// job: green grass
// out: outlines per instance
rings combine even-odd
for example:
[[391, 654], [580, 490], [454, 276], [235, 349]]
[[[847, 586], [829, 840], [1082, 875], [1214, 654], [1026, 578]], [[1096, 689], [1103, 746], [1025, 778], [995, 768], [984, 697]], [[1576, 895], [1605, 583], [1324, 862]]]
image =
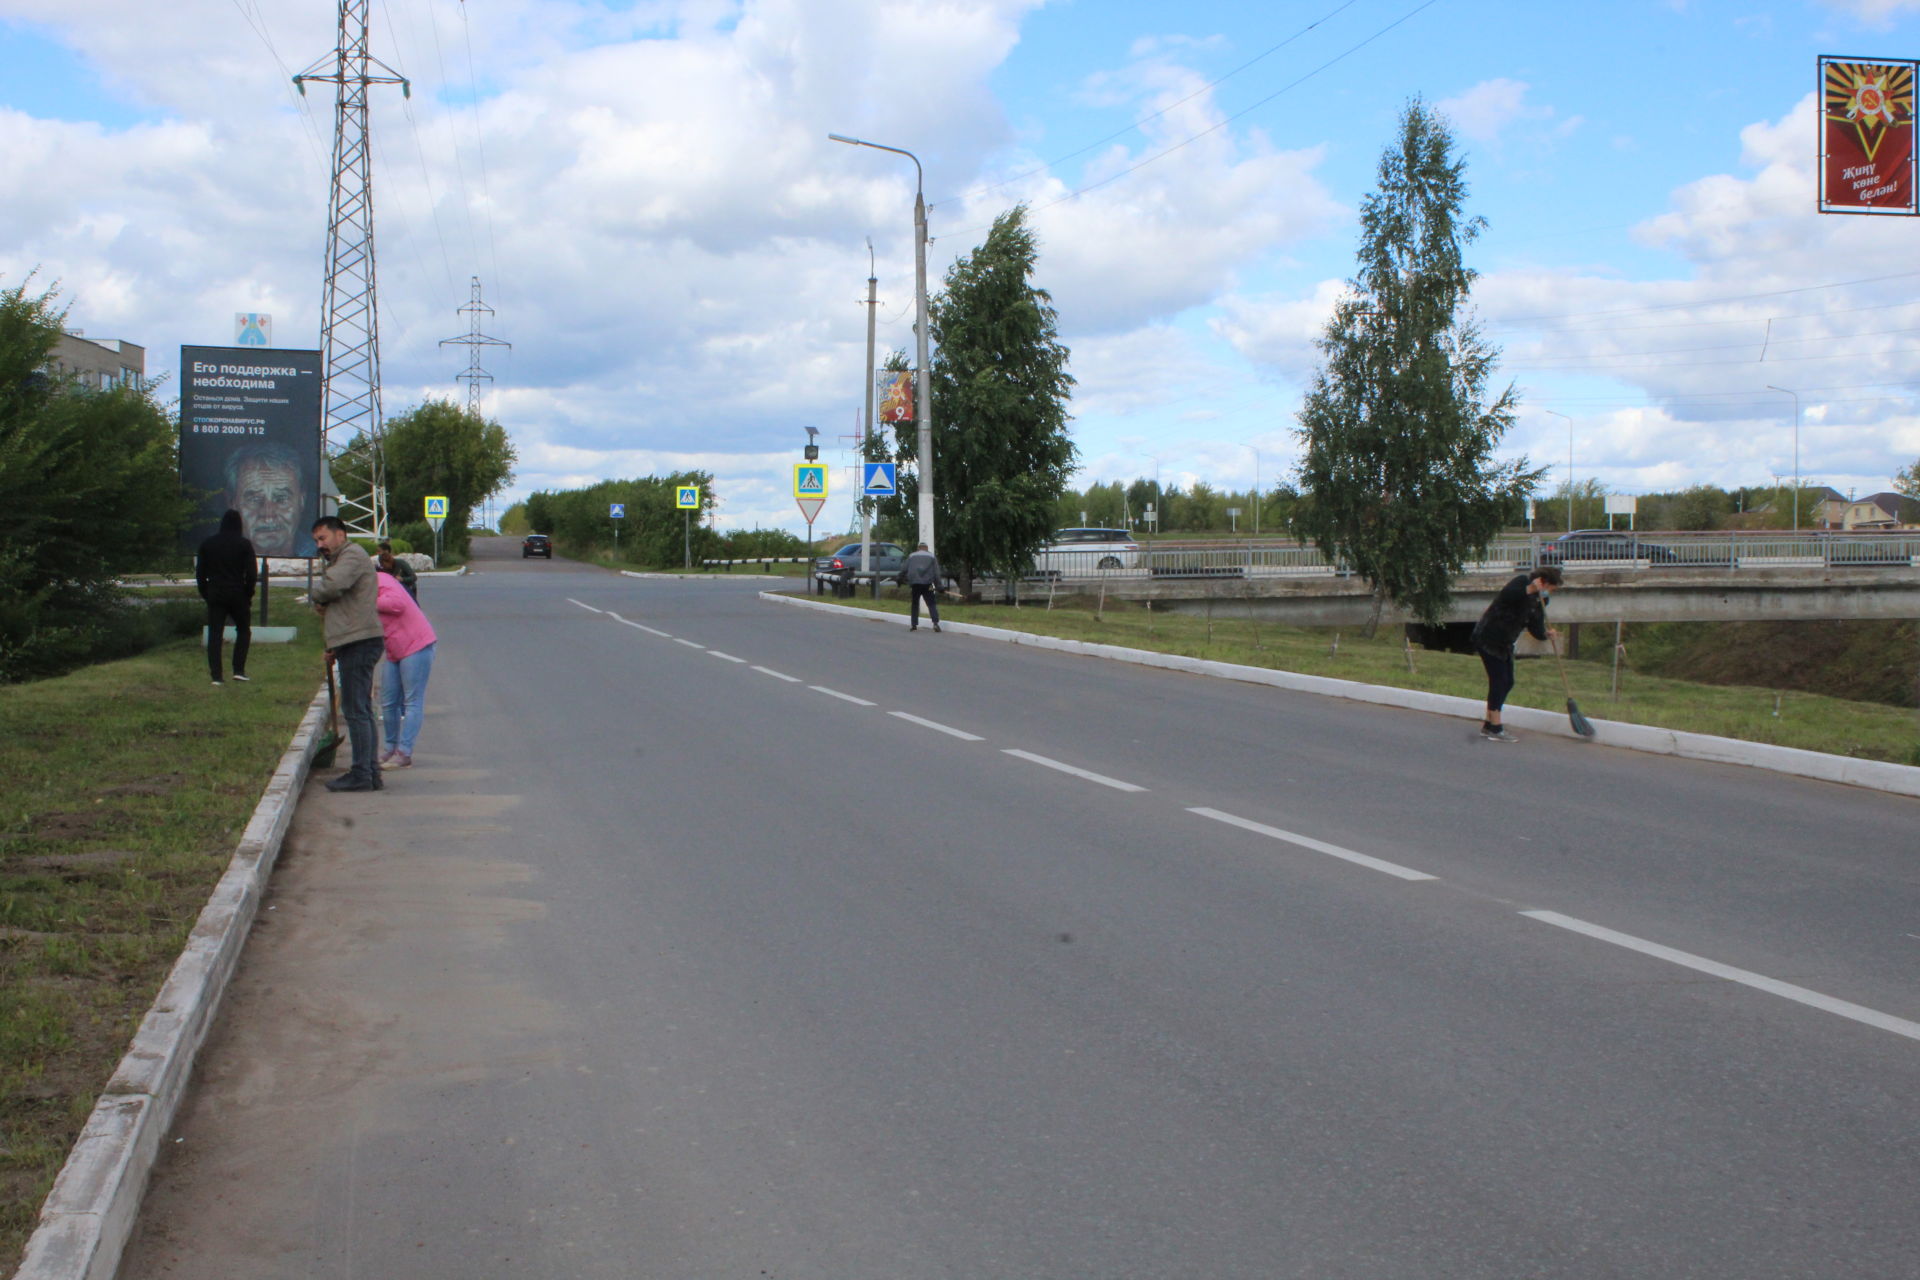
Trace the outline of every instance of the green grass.
[[[1309, 629], [1217, 617], [1210, 624], [1203, 618], [1109, 600], [1102, 615], [1082, 596], [1047, 607], [1043, 602], [1020, 605], [941, 603], [942, 619], [1287, 671], [1479, 699], [1487, 692], [1484, 670], [1477, 656], [1407, 649], [1399, 627], [1384, 627], [1369, 641], [1357, 630]], [[1565, 664], [1575, 699], [1588, 716], [1897, 763], [1920, 764], [1920, 717], [1912, 709], [1763, 687], [1697, 683], [1642, 674], [1623, 664], [1618, 698], [1612, 693], [1612, 668], [1607, 662], [1582, 660]], [[1551, 659], [1520, 661], [1510, 705], [1564, 712], [1567, 695]], [[904, 594], [896, 591], [874, 602], [861, 596], [840, 605], [902, 614], [908, 609]]]
[[8, 781], [0, 808], [0, 1274], [10, 1272], [55, 1174], [184, 941], [323, 676], [317, 623], [287, 588], [274, 594], [271, 622], [300, 628], [293, 645], [255, 645], [248, 664], [253, 683], [210, 687], [199, 641], [176, 641], [133, 657], [35, 683], [0, 687], [0, 774]]

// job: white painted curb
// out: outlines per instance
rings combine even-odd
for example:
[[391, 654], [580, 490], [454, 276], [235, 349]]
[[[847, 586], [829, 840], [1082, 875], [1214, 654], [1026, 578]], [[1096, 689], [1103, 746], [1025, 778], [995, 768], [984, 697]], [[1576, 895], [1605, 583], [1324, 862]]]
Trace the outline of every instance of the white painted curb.
[[687, 573], [679, 574], [621, 570], [621, 576], [639, 579], [671, 581], [776, 581], [785, 580], [783, 575], [754, 574], [704, 573], [697, 574]]
[[[1760, 768], [1908, 796], [1920, 796], [1920, 768], [1590, 717], [1600, 741], [1613, 747]], [[1478, 700], [1160, 653], [1112, 645], [1034, 635], [968, 623], [945, 622], [941, 630], [1007, 642], [1264, 685], [1296, 691], [1478, 720], [1484, 706]], [[1521, 707], [1507, 707], [1505, 722], [1532, 731], [1576, 738], [1564, 713]], [[841, 616], [905, 625], [904, 615], [846, 607], [782, 593], [762, 592], [760, 598], [805, 608], [830, 610]]]
[[192, 933], [75, 1144], [44, 1205], [14, 1280], [113, 1280], [153, 1167], [185, 1092], [195, 1062], [241, 954], [306, 779], [325, 718], [326, 693], [318, 692], [266, 787], [229, 864], [199, 916]]

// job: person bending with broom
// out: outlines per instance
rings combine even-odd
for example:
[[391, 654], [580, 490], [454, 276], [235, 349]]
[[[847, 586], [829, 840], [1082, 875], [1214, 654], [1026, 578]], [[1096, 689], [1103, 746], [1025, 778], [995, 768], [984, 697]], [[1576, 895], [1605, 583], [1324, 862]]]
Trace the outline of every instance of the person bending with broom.
[[1514, 577], [1499, 591], [1472, 630], [1472, 641], [1488, 673], [1487, 709], [1479, 734], [1486, 740], [1511, 743], [1518, 739], [1502, 726], [1502, 707], [1515, 682], [1514, 647], [1523, 629], [1542, 641], [1556, 639], [1559, 632], [1546, 626], [1544, 608], [1553, 589], [1562, 585], [1562, 571], [1558, 566], [1542, 565]]

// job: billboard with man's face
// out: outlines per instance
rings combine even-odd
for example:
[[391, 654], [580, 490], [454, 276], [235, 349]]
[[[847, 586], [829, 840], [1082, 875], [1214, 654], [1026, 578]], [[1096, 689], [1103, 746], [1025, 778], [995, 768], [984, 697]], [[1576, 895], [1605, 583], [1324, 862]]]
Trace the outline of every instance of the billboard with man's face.
[[215, 531], [225, 510], [239, 510], [245, 532], [260, 556], [303, 557], [316, 554], [309, 527], [319, 513], [319, 472], [321, 429], [321, 352], [250, 347], [182, 347], [181, 352], [180, 471], [184, 489], [204, 496], [199, 521], [186, 538], [190, 548]]

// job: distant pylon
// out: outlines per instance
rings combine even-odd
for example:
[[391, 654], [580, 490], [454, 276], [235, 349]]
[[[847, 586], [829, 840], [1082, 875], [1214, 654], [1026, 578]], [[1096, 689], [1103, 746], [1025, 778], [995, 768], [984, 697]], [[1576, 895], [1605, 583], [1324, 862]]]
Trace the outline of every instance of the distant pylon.
[[324, 430], [320, 460], [340, 489], [340, 516], [353, 530], [380, 538], [387, 537], [372, 191], [370, 168], [367, 87], [372, 84], [399, 84], [410, 97], [408, 81], [368, 53], [368, 0], [340, 0], [337, 47], [293, 79], [303, 96], [307, 80], [336, 84], [335, 123], [321, 330]]
[[479, 364], [479, 354], [481, 347], [492, 346], [511, 348], [510, 343], [484, 335], [481, 331], [481, 315], [495, 315], [495, 310], [481, 300], [481, 281], [475, 275], [471, 280], [470, 301], [457, 312], [470, 315], [470, 327], [468, 335], [441, 340], [440, 345], [464, 345], [469, 348], [470, 360], [469, 367], [455, 378], [467, 386], [467, 414], [476, 420], [481, 420], [481, 383], [494, 380]]

